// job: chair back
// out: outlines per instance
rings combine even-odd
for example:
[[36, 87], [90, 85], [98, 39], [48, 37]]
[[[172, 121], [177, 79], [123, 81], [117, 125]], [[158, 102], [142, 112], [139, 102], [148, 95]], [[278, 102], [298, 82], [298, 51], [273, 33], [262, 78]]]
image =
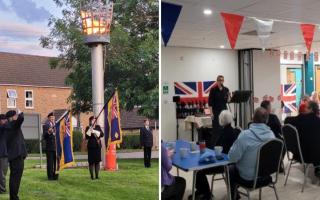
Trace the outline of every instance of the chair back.
[[276, 173], [276, 178], [274, 182], [275, 183], [277, 182], [277, 178], [282, 158], [283, 145], [284, 146], [282, 141], [278, 139], [272, 139], [267, 141], [261, 145], [258, 151], [257, 161], [256, 170], [256, 176], [254, 180], [254, 189], [259, 178], [263, 178], [268, 177], [272, 174]]
[[304, 161], [301, 149], [300, 141], [298, 131], [293, 125], [289, 124], [285, 124], [282, 128], [282, 132], [285, 144], [286, 150], [287, 152], [291, 152], [293, 155], [297, 156], [299, 156], [295, 158], [300, 160], [297, 160], [302, 163], [304, 163]]

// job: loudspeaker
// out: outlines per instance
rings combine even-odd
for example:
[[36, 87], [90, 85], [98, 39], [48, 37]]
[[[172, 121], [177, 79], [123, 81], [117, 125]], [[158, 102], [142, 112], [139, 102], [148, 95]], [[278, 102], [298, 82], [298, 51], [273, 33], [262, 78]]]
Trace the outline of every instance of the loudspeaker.
[[176, 102], [180, 102], [180, 96], [173, 96], [173, 102], [178, 103]]

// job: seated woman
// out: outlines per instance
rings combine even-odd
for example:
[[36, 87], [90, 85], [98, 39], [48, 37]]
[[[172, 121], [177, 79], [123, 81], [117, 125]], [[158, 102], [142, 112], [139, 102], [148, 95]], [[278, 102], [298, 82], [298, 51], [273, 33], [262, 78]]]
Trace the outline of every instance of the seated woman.
[[[219, 124], [223, 127], [221, 136], [217, 144], [218, 145], [223, 147], [223, 153], [228, 154], [229, 151], [234, 142], [237, 138], [238, 135], [236, 130], [232, 127], [233, 118], [231, 112], [227, 110], [223, 110], [219, 116]], [[209, 184], [206, 175], [217, 174], [223, 173], [225, 168], [221, 167], [213, 167], [215, 168], [211, 168], [199, 171], [197, 174], [196, 181], [196, 199], [200, 199], [209, 200], [213, 198], [211, 193]]]
[[182, 200], [185, 191], [186, 183], [185, 179], [181, 177], [175, 177], [173, 176], [169, 173], [172, 167], [172, 163], [171, 158], [172, 157], [174, 152], [172, 151], [167, 150], [167, 149], [163, 143], [161, 145], [161, 185], [162, 189], [161, 198], [163, 200]]

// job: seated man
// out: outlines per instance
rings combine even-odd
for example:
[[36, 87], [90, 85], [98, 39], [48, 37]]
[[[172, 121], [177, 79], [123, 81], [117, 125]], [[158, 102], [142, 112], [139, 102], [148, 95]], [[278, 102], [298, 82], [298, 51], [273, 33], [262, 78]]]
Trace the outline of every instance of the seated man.
[[312, 101], [309, 101], [307, 109], [307, 113], [297, 116], [295, 124], [299, 134], [302, 153], [305, 162], [309, 163], [313, 163], [313, 164], [315, 168], [315, 175], [320, 178], [320, 153], [319, 155], [320, 149], [320, 133], [319, 135], [320, 129], [320, 119], [318, 116], [319, 111], [319, 107], [317, 103]]
[[162, 189], [161, 198], [163, 200], [182, 200], [185, 191], [186, 183], [185, 179], [181, 177], [174, 177], [169, 173], [172, 167], [172, 163], [171, 158], [172, 157], [174, 152], [172, 151], [167, 150], [167, 149], [163, 143], [161, 145], [161, 185]]
[[[222, 153], [223, 153], [227, 154], [229, 151], [234, 142], [237, 138], [237, 134], [236, 130], [232, 127], [231, 123], [233, 122], [233, 118], [231, 112], [227, 110], [223, 110], [219, 116], [219, 123], [222, 128], [222, 132], [218, 142], [218, 145], [223, 147], [223, 149]], [[218, 174], [224, 172], [224, 168], [222, 167], [213, 167], [215, 168], [210, 168], [199, 171], [198, 171], [196, 179], [196, 199], [207, 200], [213, 199], [212, 198], [212, 197], [209, 184], [206, 175]], [[188, 197], [191, 198], [192, 196]]]
[[281, 125], [280, 121], [277, 116], [278, 115], [274, 115], [276, 114], [271, 113], [271, 105], [270, 101], [266, 100], [262, 101], [260, 106], [265, 109], [268, 113], [269, 117], [268, 118], [267, 124], [270, 128], [274, 134], [276, 138], [281, 139], [282, 141], [281, 130]]
[[231, 162], [235, 163], [235, 166], [230, 166], [230, 179], [231, 193], [232, 199], [239, 199], [239, 195], [237, 192], [237, 196], [234, 196], [234, 191], [238, 189], [235, 187], [237, 182], [253, 183], [253, 181], [255, 174], [257, 155], [258, 149], [261, 144], [271, 139], [276, 138], [270, 128], [266, 125], [268, 117], [268, 112], [264, 108], [260, 107], [255, 110], [253, 118], [253, 123], [251, 123], [249, 129], [241, 132], [238, 138], [234, 143], [231, 148], [229, 152], [229, 157]]

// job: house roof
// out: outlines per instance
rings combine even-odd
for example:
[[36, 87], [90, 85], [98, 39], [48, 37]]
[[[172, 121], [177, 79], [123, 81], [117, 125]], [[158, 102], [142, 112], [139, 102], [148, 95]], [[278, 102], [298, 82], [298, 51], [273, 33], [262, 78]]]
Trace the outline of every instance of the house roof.
[[[135, 108], [131, 111], [121, 110], [121, 114], [120, 112], [121, 118], [121, 128], [125, 130], [128, 129], [136, 129], [140, 128], [144, 126], [144, 120], [146, 117], [139, 115], [138, 114], [138, 108]], [[155, 122], [157, 122], [157, 127], [159, 126], [158, 121], [154, 120], [150, 120], [150, 127], [155, 127]]]
[[69, 72], [65, 69], [51, 69], [49, 63], [50, 57], [39, 56], [19, 54], [12, 53], [0, 52], [0, 84], [21, 85], [27, 85], [47, 87], [67, 87], [65, 83], [65, 79]]

